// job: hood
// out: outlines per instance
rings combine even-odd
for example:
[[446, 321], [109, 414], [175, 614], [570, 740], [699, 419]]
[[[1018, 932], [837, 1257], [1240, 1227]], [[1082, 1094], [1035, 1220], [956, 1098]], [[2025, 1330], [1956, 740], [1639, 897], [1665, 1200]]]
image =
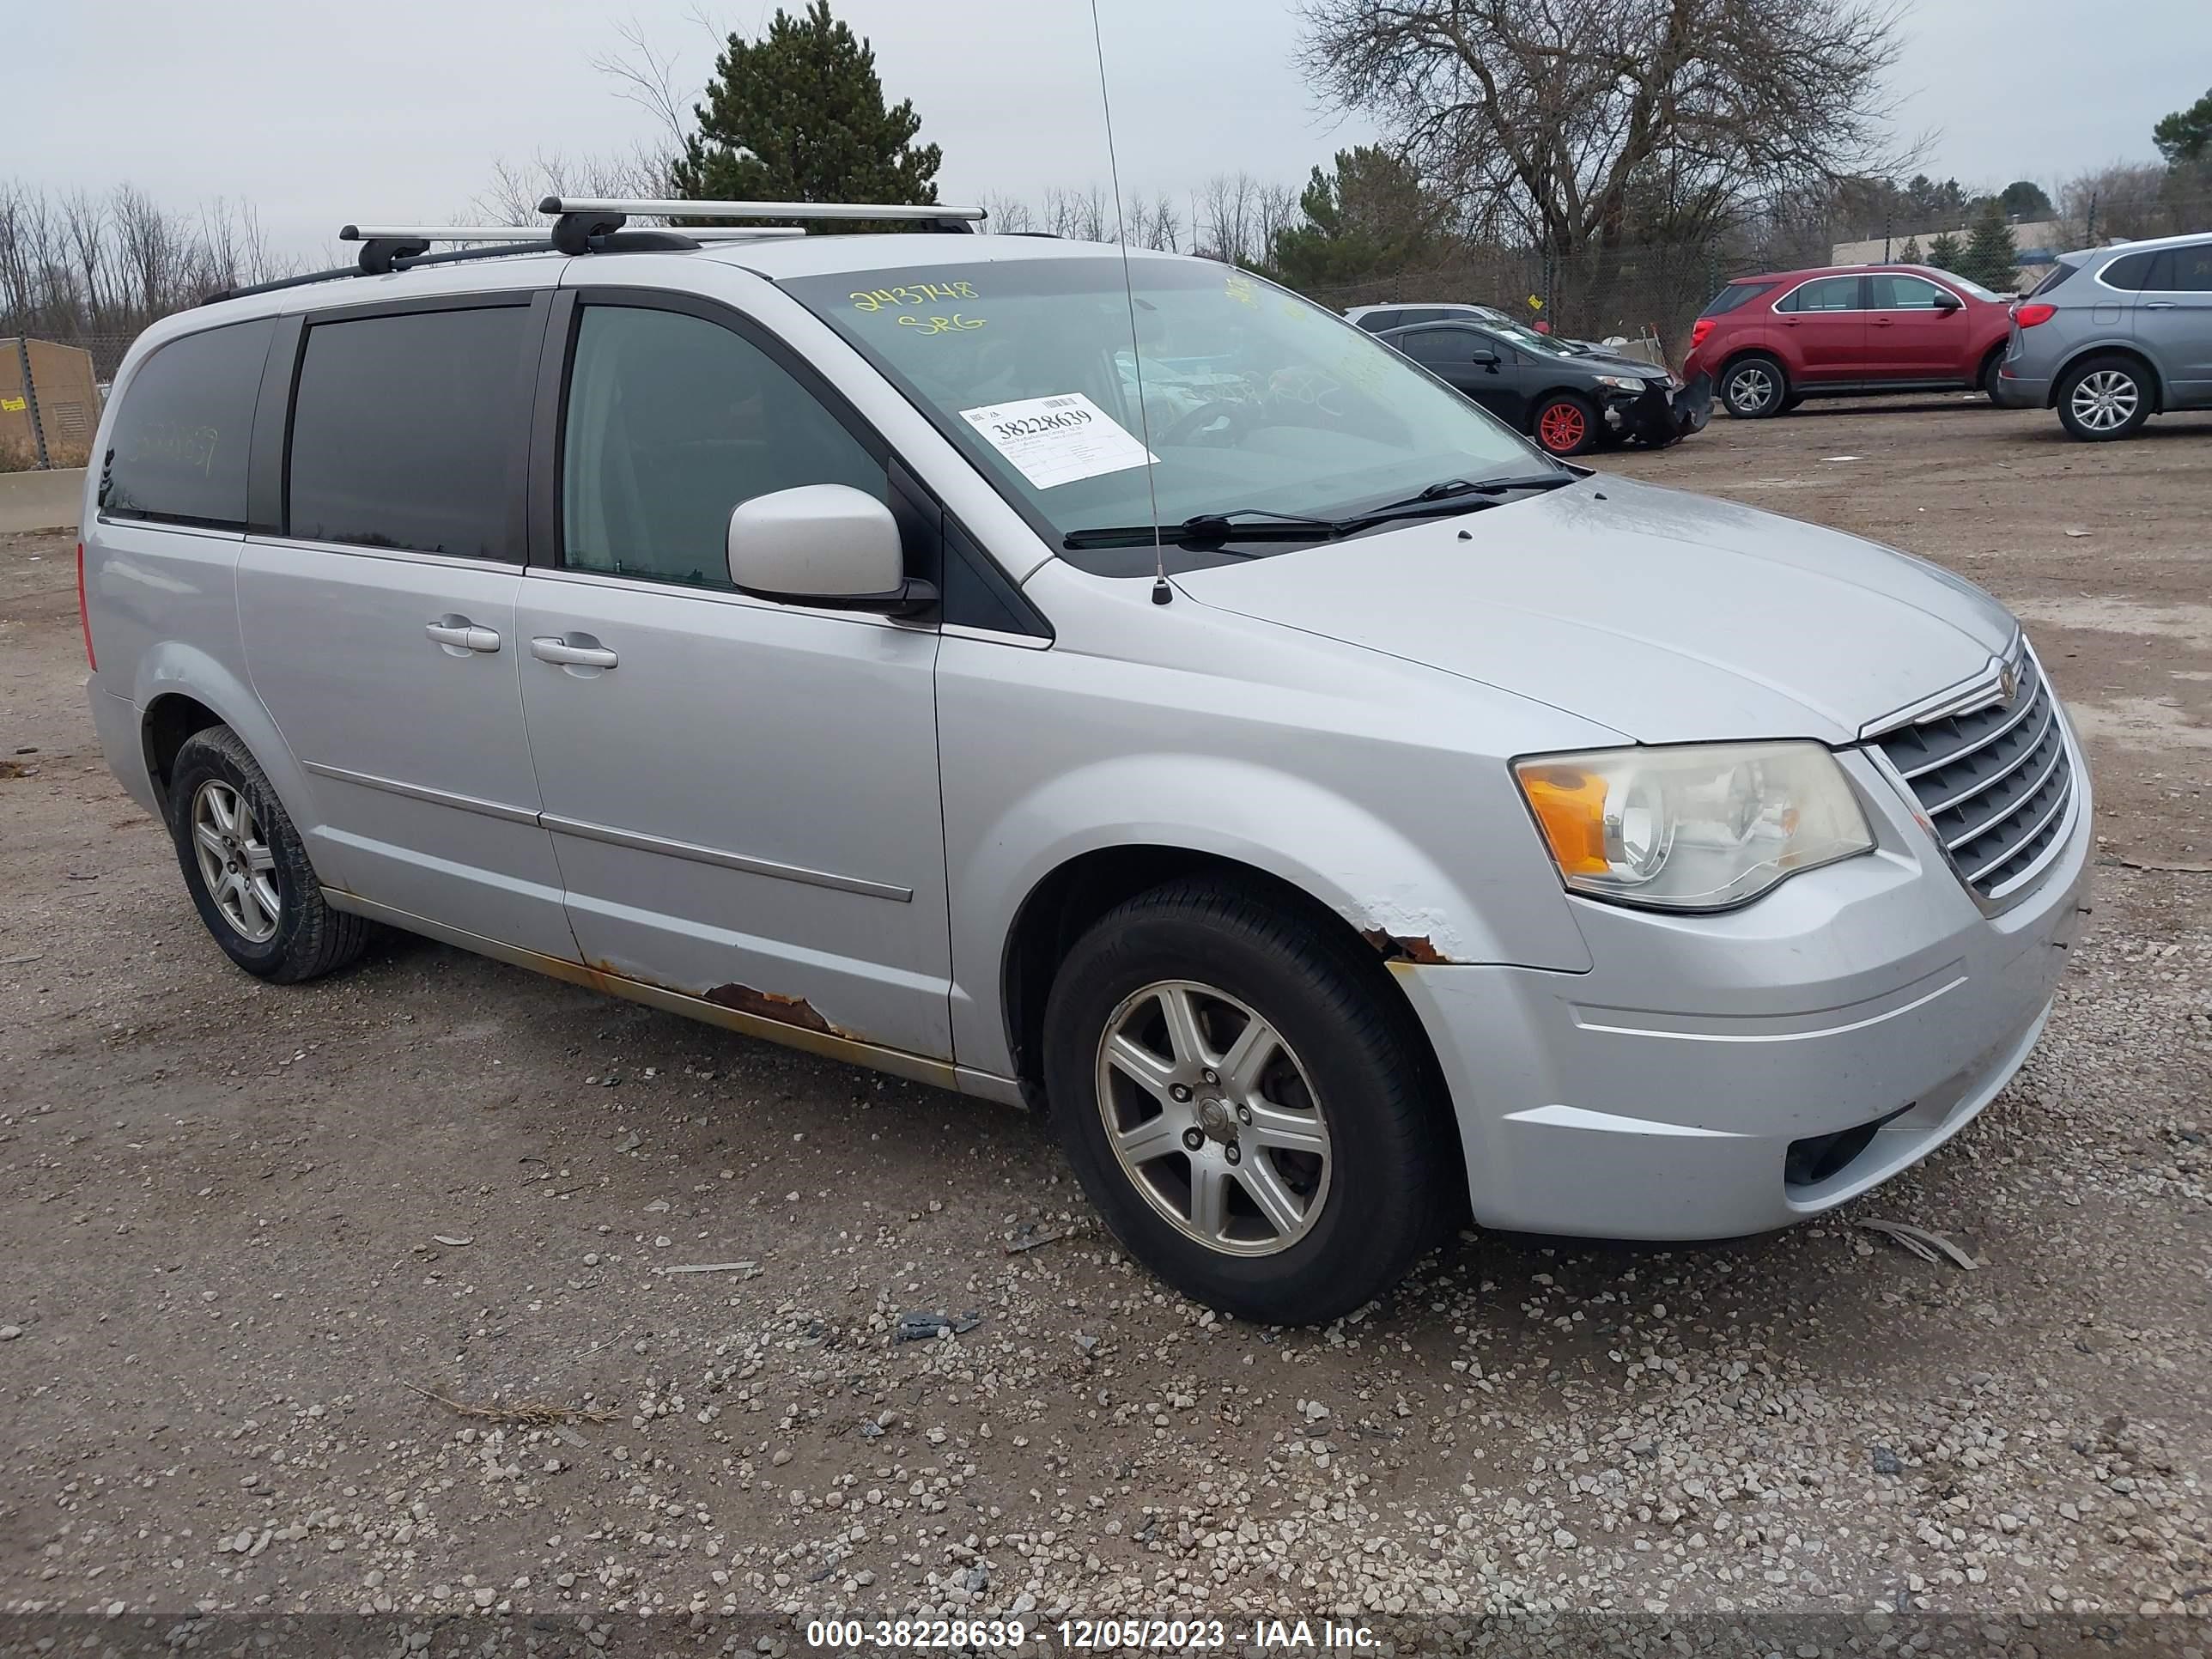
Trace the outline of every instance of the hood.
[[1789, 737], [1852, 742], [1864, 725], [1977, 674], [2010, 642], [2016, 623], [1996, 601], [1971, 584], [1918, 560], [1857, 538], [1735, 504], [1595, 476], [1571, 486], [1483, 511], [1176, 576], [1177, 584], [1199, 602], [1405, 659], [1554, 706], [1646, 743]]

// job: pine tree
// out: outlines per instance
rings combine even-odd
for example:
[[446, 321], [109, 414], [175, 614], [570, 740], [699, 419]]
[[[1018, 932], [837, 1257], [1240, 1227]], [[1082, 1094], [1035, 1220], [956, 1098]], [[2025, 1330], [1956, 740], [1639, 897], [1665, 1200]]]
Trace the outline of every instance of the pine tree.
[[750, 42], [733, 32], [696, 112], [700, 126], [671, 173], [675, 196], [689, 199], [934, 204], [940, 148], [912, 144], [921, 124], [909, 100], [887, 108], [870, 44], [831, 16], [828, 0], [812, 0], [803, 16], [793, 17], [779, 8], [763, 39]]
[[1949, 231], [1936, 234], [1929, 245], [1926, 263], [1937, 269], [1955, 272], [1962, 261], [1965, 250], [1958, 237]]
[[1917, 264], [1924, 262], [1923, 251], [1917, 236], [1909, 236], [1899, 252], [1898, 259], [1899, 263], [1909, 264]]
[[2017, 276], [2018, 252], [2001, 202], [1992, 198], [1983, 204], [1974, 222], [1959, 273], [1994, 289], [2009, 289], [2014, 284]]
[[1405, 161], [1381, 148], [1364, 146], [1336, 153], [1333, 172], [1316, 167], [1299, 202], [1304, 222], [1285, 229], [1276, 239], [1273, 269], [1279, 280], [1303, 289], [1340, 285], [1422, 268], [1441, 257], [1437, 228], [1446, 216], [1444, 209]]

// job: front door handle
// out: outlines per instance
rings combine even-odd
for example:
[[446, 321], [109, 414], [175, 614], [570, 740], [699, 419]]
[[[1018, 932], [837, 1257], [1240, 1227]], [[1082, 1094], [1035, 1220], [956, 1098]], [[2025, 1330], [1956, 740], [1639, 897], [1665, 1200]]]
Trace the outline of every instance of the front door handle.
[[611, 669], [617, 665], [618, 658], [616, 651], [599, 645], [595, 641], [588, 644], [576, 643], [561, 636], [536, 636], [532, 641], [532, 655], [542, 661], [568, 666]]
[[473, 624], [465, 616], [449, 615], [426, 624], [426, 635], [433, 641], [451, 650], [487, 653], [497, 653], [501, 644], [497, 631]]
[[1893, 325], [1893, 319], [1883, 317], [1873, 320], [1872, 325], [1877, 327], [1888, 327]]

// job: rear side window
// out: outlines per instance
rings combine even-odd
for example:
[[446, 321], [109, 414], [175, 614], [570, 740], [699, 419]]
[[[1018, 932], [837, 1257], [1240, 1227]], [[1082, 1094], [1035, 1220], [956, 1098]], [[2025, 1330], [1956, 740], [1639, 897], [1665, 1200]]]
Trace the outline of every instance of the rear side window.
[[289, 535], [305, 539], [520, 562], [510, 532], [511, 468], [526, 434], [529, 386], [526, 353], [534, 314], [528, 306], [501, 306], [379, 316], [316, 324], [308, 330], [293, 412], [288, 496]]
[[2106, 266], [2100, 279], [2109, 287], [2124, 291], [2139, 291], [2154, 286], [2152, 267], [2160, 256], [2158, 251], [2148, 250], [2120, 257]]
[[1735, 283], [1725, 287], [1699, 313], [1700, 318], [1716, 318], [1735, 309], [1772, 286], [1765, 283]]
[[1843, 276], [1805, 283], [1776, 305], [1776, 311], [1792, 313], [1855, 310], [1859, 308], [1860, 276]]
[[127, 386], [103, 460], [98, 505], [104, 516], [240, 531], [246, 526], [248, 447], [258, 391], [276, 322], [268, 318], [213, 329], [170, 341], [142, 364]]
[[725, 326], [690, 314], [653, 308], [591, 305], [580, 313], [565, 417], [562, 463], [562, 562], [569, 567], [727, 589], [726, 528], [732, 508], [755, 496], [796, 486], [841, 483], [886, 499], [886, 471], [815, 397], [757, 347]]

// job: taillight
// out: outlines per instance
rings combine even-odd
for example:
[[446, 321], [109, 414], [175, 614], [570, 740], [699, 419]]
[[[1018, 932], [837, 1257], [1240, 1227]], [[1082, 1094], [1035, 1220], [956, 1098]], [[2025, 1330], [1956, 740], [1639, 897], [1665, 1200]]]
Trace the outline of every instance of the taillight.
[[2024, 328], [2035, 326], [2049, 320], [2056, 314], [2056, 306], [2046, 302], [2021, 303], [2014, 307], [2012, 319], [2020, 326]]
[[1716, 325], [1715, 319], [1699, 319], [1693, 323], [1690, 348], [1693, 350], [1698, 348], [1710, 335]]
[[81, 541], [76, 546], [76, 577], [82, 632], [88, 665], [93, 672], [97, 672], [97, 663], [93, 647], [86, 596], [84, 558], [84, 545]]

